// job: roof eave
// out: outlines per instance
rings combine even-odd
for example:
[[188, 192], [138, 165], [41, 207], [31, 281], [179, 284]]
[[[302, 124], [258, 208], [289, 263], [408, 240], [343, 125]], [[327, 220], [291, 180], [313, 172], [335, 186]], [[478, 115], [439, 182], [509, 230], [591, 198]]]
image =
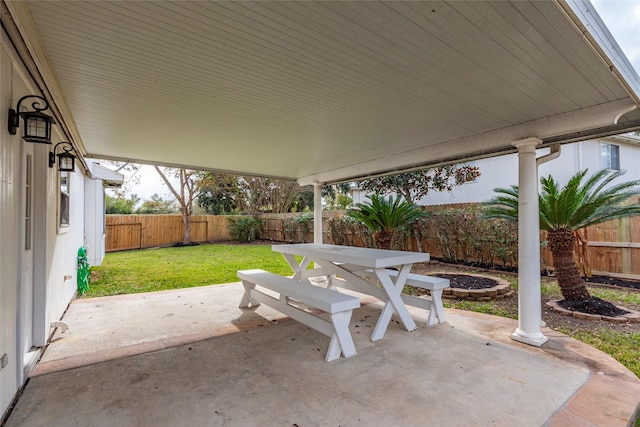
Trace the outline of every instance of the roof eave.
[[587, 0], [555, 0], [558, 5], [565, 13], [568, 19], [582, 35], [586, 41], [607, 67], [620, 84], [640, 107], [640, 77], [625, 55], [613, 36], [595, 10], [594, 6]]

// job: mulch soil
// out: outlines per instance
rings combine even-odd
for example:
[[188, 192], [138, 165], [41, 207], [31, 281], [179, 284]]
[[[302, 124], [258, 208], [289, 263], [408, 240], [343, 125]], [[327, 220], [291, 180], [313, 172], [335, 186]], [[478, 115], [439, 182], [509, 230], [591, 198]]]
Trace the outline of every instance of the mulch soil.
[[[574, 330], [590, 330], [607, 329], [627, 333], [640, 333], [640, 323], [620, 323], [602, 320], [589, 320], [563, 315], [545, 305], [549, 298], [542, 296], [542, 319], [552, 329], [557, 329], [565, 327]], [[467, 287], [464, 289], [473, 289], [479, 282], [475, 277], [465, 273], [502, 277], [518, 277], [513, 273], [490, 270], [437, 262], [415, 264], [412, 272], [424, 274], [431, 274], [435, 272], [440, 278], [442, 273], [456, 277], [456, 287]], [[500, 300], [490, 301], [499, 309], [507, 312], [515, 318], [518, 313], [518, 301], [517, 292], [512, 295]], [[640, 289], [640, 283], [632, 281], [617, 279], [605, 278], [607, 283], [603, 283], [608, 287], [614, 286], [620, 289], [627, 288], [629, 292], [635, 292], [635, 289]], [[587, 287], [596, 286], [606, 281], [599, 277], [594, 277], [588, 280]], [[640, 306], [629, 305], [625, 308], [640, 311]], [[542, 280], [550, 282], [556, 280], [551, 277], [543, 277]], [[456, 300], [448, 300], [452, 307], [455, 308]]]
[[473, 290], [490, 288], [495, 286], [499, 283], [493, 279], [486, 277], [480, 277], [471, 275], [457, 274], [433, 274], [433, 276], [448, 279], [450, 280], [450, 284], [452, 288], [473, 289]]
[[627, 288], [640, 289], [640, 281], [627, 280], [623, 279], [601, 276], [593, 276], [590, 278], [586, 278], [585, 281], [589, 283], [610, 285]]
[[571, 301], [564, 300], [558, 301], [558, 305], [561, 307], [571, 311], [577, 311], [590, 314], [602, 315], [612, 317], [630, 313], [629, 311], [621, 309], [609, 302], [593, 296], [592, 298], [587, 300]]

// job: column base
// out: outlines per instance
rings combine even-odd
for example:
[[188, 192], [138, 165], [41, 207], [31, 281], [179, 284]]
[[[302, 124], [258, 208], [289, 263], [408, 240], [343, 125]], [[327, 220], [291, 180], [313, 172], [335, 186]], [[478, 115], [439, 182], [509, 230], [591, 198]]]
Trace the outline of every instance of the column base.
[[534, 346], [539, 347], [549, 340], [549, 339], [540, 332], [534, 333], [535, 334], [524, 332], [518, 327], [511, 336], [513, 340]]

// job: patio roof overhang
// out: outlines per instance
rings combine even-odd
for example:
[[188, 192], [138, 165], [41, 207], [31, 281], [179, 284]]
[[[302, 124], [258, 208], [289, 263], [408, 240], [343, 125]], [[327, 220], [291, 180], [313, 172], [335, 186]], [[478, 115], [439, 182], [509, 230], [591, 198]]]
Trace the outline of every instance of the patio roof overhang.
[[541, 146], [640, 129], [640, 79], [589, 2], [566, 1], [436, 2], [170, 2], [4, 1], [2, 20], [20, 55], [33, 62], [30, 70], [53, 105], [54, 112], [69, 139], [87, 156], [294, 179], [301, 184], [344, 181], [359, 177], [514, 152], [511, 142], [532, 136], [542, 140]]

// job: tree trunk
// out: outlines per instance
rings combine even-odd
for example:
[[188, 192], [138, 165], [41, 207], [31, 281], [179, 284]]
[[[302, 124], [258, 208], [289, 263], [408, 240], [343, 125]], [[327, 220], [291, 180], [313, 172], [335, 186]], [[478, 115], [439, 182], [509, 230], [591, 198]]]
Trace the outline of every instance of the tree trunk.
[[167, 169], [163, 172], [158, 166], [154, 166], [156, 170], [181, 206], [180, 211], [184, 226], [183, 245], [191, 245], [191, 218], [193, 210], [193, 201], [197, 186], [194, 179], [197, 173], [196, 171], [181, 169], [177, 169], [177, 176], [179, 179], [179, 191], [175, 189], [171, 182], [167, 177]]
[[416, 241], [418, 252], [423, 253], [424, 253], [424, 248], [422, 242], [422, 236], [421, 227], [416, 223], [415, 222], [412, 226]]
[[394, 232], [389, 230], [379, 230], [374, 233], [373, 237], [377, 244], [380, 249], [391, 249], [392, 239], [393, 241]]
[[[419, 253], [424, 253], [424, 249], [422, 241], [422, 231], [420, 227], [417, 222], [414, 222], [411, 227], [415, 237], [416, 241], [417, 248]], [[407, 202], [411, 203], [415, 203], [411, 193], [411, 189], [407, 188], [399, 189], [400, 194], [404, 197]]]
[[183, 213], [182, 217], [184, 226], [183, 245], [187, 246], [191, 244], [191, 215], [183, 212]]
[[552, 252], [557, 281], [563, 295], [566, 300], [586, 300], [591, 298], [584, 282], [581, 277], [573, 256], [574, 255], [575, 237], [572, 230], [566, 229], [548, 231], [549, 248]]

